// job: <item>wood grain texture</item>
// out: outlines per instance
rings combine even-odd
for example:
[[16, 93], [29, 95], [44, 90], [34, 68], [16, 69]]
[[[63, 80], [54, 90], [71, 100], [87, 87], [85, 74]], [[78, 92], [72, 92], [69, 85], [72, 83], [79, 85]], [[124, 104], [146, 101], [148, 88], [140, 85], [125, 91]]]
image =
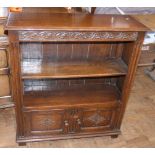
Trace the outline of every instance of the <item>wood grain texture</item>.
[[129, 16], [123, 15], [125, 16], [117, 15], [92, 15], [94, 16], [87, 14], [62, 14], [56, 13], [58, 14], [46, 13], [26, 13], [22, 12], [24, 13], [11, 13], [9, 16], [6, 26], [5, 30], [34, 30], [32, 29], [39, 30], [64, 30], [68, 29], [69, 32], [69, 30], [82, 31], [82, 30], [89, 31], [148, 31], [149, 29], [142, 24], [137, 22], [136, 20]]
[[130, 97], [129, 102], [124, 117], [121, 129], [122, 133], [118, 138], [112, 139], [109, 136], [101, 137], [86, 138], [76, 139], [60, 140], [54, 141], [30, 142], [25, 146], [18, 146], [15, 140], [16, 136], [16, 126], [15, 113], [14, 108], [4, 109], [0, 110], [0, 147], [9, 148], [7, 147], [15, 148], [20, 147], [20, 148], [24, 147], [29, 148], [114, 148], [136, 148], [134, 147], [143, 148], [155, 148], [155, 123], [154, 125], [155, 117], [154, 113], [155, 105], [155, 94], [154, 96], [155, 88], [155, 83], [148, 77], [141, 72], [141, 74], [137, 75], [134, 84]]
[[[17, 34], [16, 33], [18, 32], [9, 32], [9, 43], [10, 41], [9, 48], [9, 54], [11, 67], [11, 79], [10, 77], [11, 83], [11, 88], [12, 96], [13, 100], [15, 103], [16, 114], [17, 124], [19, 124], [19, 126], [17, 126], [17, 134], [20, 136], [18, 137], [23, 136], [23, 119], [21, 109], [22, 93], [21, 95], [22, 87], [21, 89], [20, 71], [21, 73], [20, 66], [20, 62], [19, 47]], [[12, 76], [14, 75], [19, 75], [17, 76]], [[16, 90], [15, 88], [16, 86]]]
[[149, 28], [150, 28], [151, 31], [155, 31], [155, 24], [154, 20], [155, 16], [154, 14], [150, 14], [144, 15], [145, 14], [141, 15], [143, 14], [138, 14], [136, 15], [132, 15], [133, 18], [134, 16], [134, 18], [142, 23]]
[[[64, 43], [33, 43], [25, 42], [20, 44], [21, 55], [23, 59], [21, 63], [22, 63], [22, 75], [23, 79], [34, 78], [34, 79], [45, 78], [65, 78], [88, 77], [97, 77], [112, 76], [116, 76], [125, 75], [127, 72], [127, 67], [121, 58], [122, 52], [124, 46], [119, 43], [111, 43], [113, 44], [105, 43], [95, 43], [89, 42], [85, 43], [79, 42], [81, 43], [68, 43], [70, 42]], [[128, 44], [127, 42], [123, 44]]]
[[[62, 108], [69, 108], [73, 106], [80, 107], [89, 106], [87, 107], [94, 105], [98, 106], [102, 104], [103, 106], [105, 103], [105, 107], [109, 105], [109, 106], [114, 105], [118, 103], [119, 105], [119, 92], [118, 94], [117, 89], [115, 86], [105, 85], [104, 84], [98, 85], [94, 85], [90, 84], [86, 86], [78, 86], [71, 88], [62, 88], [57, 90], [51, 91], [30, 91], [26, 93], [23, 97], [24, 99], [24, 103], [25, 109], [42, 109]], [[37, 98], [34, 96], [38, 96]], [[102, 95], [103, 93], [104, 95], [104, 96]], [[79, 91], [80, 88], [80, 93]], [[76, 101], [75, 99], [76, 97]]]
[[[5, 27], [9, 30], [10, 47], [11, 51], [12, 76], [13, 90], [13, 98], [16, 104], [17, 134], [17, 142], [22, 144], [26, 142], [72, 138], [91, 137], [105, 135], [109, 135], [113, 138], [117, 137], [120, 133], [120, 127], [124, 114], [134, 78], [144, 36], [145, 27], [128, 16], [117, 16], [75, 15], [75, 16], [63, 14], [60, 21], [59, 14], [40, 14], [47, 17], [43, 19], [44, 23], [44, 28], [39, 15], [31, 14], [31, 16], [22, 13], [18, 14], [10, 15], [8, 22], [9, 26]], [[29, 36], [27, 41], [20, 42], [21, 30], [29, 30], [25, 33], [31, 34], [32, 29], [35, 35]], [[35, 37], [45, 37], [47, 42], [37, 42], [39, 39], [31, 41]], [[97, 40], [103, 41], [99, 31], [106, 31], [103, 36], [105, 37], [104, 43]], [[57, 42], [51, 42], [50, 37], [55, 34]], [[128, 34], [137, 34], [132, 41]], [[51, 19], [57, 17], [54, 23], [50, 23]], [[64, 32], [59, 34], [57, 30], [63, 30]], [[60, 42], [60, 39], [65, 39], [65, 42]], [[92, 40], [87, 41], [87, 38], [91, 38]], [[101, 84], [101, 77], [104, 79]], [[70, 42], [71, 37], [74, 42]], [[75, 42], [74, 38], [79, 39]], [[22, 14], [22, 20], [19, 19]], [[88, 32], [83, 33], [84, 30]], [[82, 17], [85, 17], [83, 21]]]
[[124, 102], [123, 107], [122, 105], [118, 118], [119, 116], [117, 123], [117, 127], [120, 128], [122, 120], [123, 120], [123, 117], [129, 96], [134, 80], [136, 71], [138, 64], [139, 59], [140, 57], [141, 49], [143, 42], [145, 33], [141, 33], [140, 35], [139, 33], [139, 38], [137, 40], [133, 45], [133, 46], [134, 47], [130, 46], [133, 51], [129, 53], [131, 53], [132, 54], [128, 57], [129, 61], [128, 68], [128, 73], [124, 81], [123, 87], [122, 90], [122, 96], [121, 100], [123, 104]]
[[[43, 62], [39, 63], [39, 60], [38, 62], [33, 59], [32, 60], [23, 62], [22, 69], [22, 78], [25, 79], [33, 79], [48, 78], [52, 79], [53, 78], [68, 78], [87, 77], [98, 77], [115, 76], [126, 75], [127, 73], [127, 67], [125, 63], [120, 59], [116, 60], [115, 59], [107, 60], [100, 62], [91, 61], [83, 62], [65, 62], [59, 63]], [[35, 71], [34, 69], [35, 67]]]

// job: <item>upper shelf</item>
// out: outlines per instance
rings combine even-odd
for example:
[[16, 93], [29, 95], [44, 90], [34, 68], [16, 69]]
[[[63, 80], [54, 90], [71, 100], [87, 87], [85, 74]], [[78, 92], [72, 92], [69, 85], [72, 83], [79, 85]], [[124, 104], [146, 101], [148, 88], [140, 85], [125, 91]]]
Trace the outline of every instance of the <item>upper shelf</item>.
[[62, 62], [56, 63], [46, 62], [42, 62], [42, 60], [35, 60], [27, 59], [22, 61], [22, 78], [25, 79], [32, 79], [51, 78], [67, 78], [94, 77], [98, 77], [115, 76], [126, 75], [127, 71], [127, 67], [125, 63], [120, 59], [109, 59], [102, 62], [91, 61], [83, 62]]
[[74, 14], [46, 13], [26, 13], [22, 12], [24, 13], [10, 13], [9, 17], [8, 18], [5, 30], [56, 30], [75, 31], [73, 30], [80, 31], [148, 31], [149, 29], [145, 26], [137, 21], [133, 18], [129, 16], [125, 15], [100, 15], [80, 14]]

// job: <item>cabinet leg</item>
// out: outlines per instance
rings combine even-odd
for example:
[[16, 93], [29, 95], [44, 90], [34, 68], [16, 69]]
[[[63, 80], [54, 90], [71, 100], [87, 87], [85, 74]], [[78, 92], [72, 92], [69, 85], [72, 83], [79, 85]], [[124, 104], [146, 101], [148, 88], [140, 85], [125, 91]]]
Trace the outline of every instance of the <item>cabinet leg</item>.
[[25, 142], [21, 142], [17, 144], [20, 146], [26, 146], [26, 143]]
[[111, 135], [111, 138], [118, 138], [118, 135]]

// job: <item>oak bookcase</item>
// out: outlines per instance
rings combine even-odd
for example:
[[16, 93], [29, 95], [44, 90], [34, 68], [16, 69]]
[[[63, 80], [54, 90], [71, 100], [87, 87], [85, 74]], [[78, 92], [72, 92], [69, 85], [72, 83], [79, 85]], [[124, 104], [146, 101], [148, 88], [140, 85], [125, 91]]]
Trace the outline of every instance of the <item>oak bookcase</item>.
[[75, 14], [25, 13], [11, 13], [6, 24], [6, 30], [8, 30], [10, 45], [11, 79], [13, 84], [12, 93], [15, 104], [17, 128], [17, 141], [21, 146], [27, 142], [73, 138], [108, 135], [115, 139], [120, 133], [120, 128], [129, 95], [134, 78], [140, 53], [141, 46], [143, 42], [144, 35], [147, 28], [129, 16], [113, 15], [91, 15]]

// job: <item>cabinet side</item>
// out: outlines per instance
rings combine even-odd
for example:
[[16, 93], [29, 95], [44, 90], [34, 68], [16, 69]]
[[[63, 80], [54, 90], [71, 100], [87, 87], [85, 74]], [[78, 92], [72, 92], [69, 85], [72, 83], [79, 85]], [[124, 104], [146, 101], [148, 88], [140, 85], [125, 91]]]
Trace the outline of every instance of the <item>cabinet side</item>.
[[143, 42], [145, 34], [145, 32], [139, 32], [138, 35], [138, 37], [136, 41], [127, 45], [126, 46], [124, 53], [126, 52], [126, 54], [122, 56], [122, 57], [127, 64], [128, 66], [128, 72], [124, 80], [122, 91], [121, 100], [120, 113], [119, 111], [118, 119], [116, 127], [119, 128], [120, 128], [122, 122], [126, 107], [129, 97], [134, 80], [136, 73], [137, 67], [141, 52], [141, 49]]
[[15, 104], [16, 119], [17, 127], [17, 139], [24, 136], [24, 125], [23, 121], [22, 106], [22, 86], [21, 75], [20, 62], [20, 58], [19, 45], [18, 32], [16, 31], [8, 31], [9, 39], [9, 48], [10, 64], [10, 68], [11, 76], [10, 74], [11, 80], [11, 88], [13, 100]]

